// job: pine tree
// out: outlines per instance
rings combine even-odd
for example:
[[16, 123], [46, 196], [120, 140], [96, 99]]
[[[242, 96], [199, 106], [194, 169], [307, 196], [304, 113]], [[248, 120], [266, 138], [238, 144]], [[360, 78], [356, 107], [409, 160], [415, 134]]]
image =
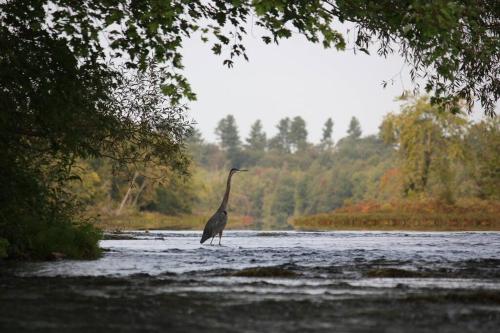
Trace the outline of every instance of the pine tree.
[[269, 141], [269, 147], [271, 150], [275, 150], [282, 153], [290, 153], [291, 149], [290, 148], [290, 120], [287, 116], [286, 118], [281, 119], [277, 126], [278, 134]]
[[333, 138], [332, 140], [333, 126], [334, 124], [331, 118], [328, 118], [324, 125], [323, 130], [321, 142], [321, 148], [324, 150], [330, 150], [333, 146]]
[[351, 119], [347, 133], [348, 133], [348, 137], [355, 139], [357, 139], [361, 137], [362, 133], [361, 127], [359, 121], [356, 117], [353, 116]]
[[263, 132], [262, 125], [260, 120], [258, 120], [253, 124], [252, 124], [250, 133], [248, 138], [246, 139], [247, 145], [250, 150], [257, 151], [261, 152], [264, 151], [267, 143], [267, 140], [265, 132]]
[[229, 115], [224, 118], [220, 120], [215, 130], [215, 133], [218, 137], [219, 143], [221, 147], [226, 153], [226, 155], [231, 164], [231, 167], [238, 167], [241, 163], [241, 143], [239, 135], [238, 130], [234, 116]]

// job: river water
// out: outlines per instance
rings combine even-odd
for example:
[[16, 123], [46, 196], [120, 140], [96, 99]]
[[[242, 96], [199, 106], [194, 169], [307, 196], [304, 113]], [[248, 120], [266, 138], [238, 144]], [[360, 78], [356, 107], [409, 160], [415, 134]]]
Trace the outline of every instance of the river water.
[[500, 332], [500, 232], [425, 233], [421, 232], [293, 232], [226, 231], [221, 246], [199, 245], [200, 232], [182, 231], [154, 231], [113, 234], [101, 242], [104, 253], [101, 259], [90, 261], [65, 260], [49, 262], [5, 263], [0, 278], [0, 331], [86, 331], [242, 332]]

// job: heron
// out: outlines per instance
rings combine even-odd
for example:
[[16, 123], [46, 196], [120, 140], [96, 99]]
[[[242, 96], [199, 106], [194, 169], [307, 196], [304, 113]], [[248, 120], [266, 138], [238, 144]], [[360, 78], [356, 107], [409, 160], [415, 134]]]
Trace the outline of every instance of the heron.
[[227, 223], [228, 218], [227, 215], [227, 207], [229, 196], [231, 184], [231, 179], [234, 173], [246, 171], [248, 170], [241, 170], [243, 169], [232, 168], [229, 173], [227, 180], [226, 189], [221, 205], [211, 218], [206, 223], [200, 243], [203, 244], [208, 238], [212, 238], [210, 245], [212, 245], [213, 240], [218, 233], [219, 236], [219, 245], [221, 245], [221, 240], [223, 231]]

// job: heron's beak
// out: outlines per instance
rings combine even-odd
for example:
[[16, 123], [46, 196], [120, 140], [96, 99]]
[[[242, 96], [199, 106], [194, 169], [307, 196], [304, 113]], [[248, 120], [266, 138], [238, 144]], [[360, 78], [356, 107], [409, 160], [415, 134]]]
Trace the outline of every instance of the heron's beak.
[[244, 172], [249, 171], [245, 169], [240, 169], [237, 171]]

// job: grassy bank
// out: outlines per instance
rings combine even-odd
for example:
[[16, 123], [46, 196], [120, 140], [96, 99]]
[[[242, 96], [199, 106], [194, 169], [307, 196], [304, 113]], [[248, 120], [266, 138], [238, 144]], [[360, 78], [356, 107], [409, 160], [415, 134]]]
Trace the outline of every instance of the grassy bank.
[[[429, 200], [409, 200], [379, 203], [375, 202], [364, 202], [345, 206], [329, 213], [297, 217], [288, 221], [295, 230], [403, 230], [426, 231], [500, 231], [500, 203], [495, 201], [471, 200], [460, 201], [453, 204], [446, 204], [441, 202]], [[141, 212], [134, 210], [125, 210], [122, 214], [116, 215], [112, 213], [103, 214], [96, 220], [96, 226], [105, 231], [126, 230], [202, 230], [211, 214], [196, 214], [169, 216], [154, 212]], [[257, 229], [252, 217], [230, 214], [227, 229]]]
[[442, 213], [430, 214], [426, 213], [420, 214], [413, 213], [409, 214], [401, 213], [328, 213], [296, 218], [291, 222], [294, 228], [300, 230], [403, 230], [426, 231], [500, 231], [500, 216], [491, 214], [446, 214]]
[[498, 202], [473, 201], [466, 201], [458, 202], [452, 205], [431, 201], [411, 201], [406, 202], [396, 202], [380, 204], [368, 202], [347, 206], [329, 213], [298, 217], [291, 221], [292, 226], [299, 230], [402, 230], [425, 231], [500, 231], [500, 206]]
[[[129, 212], [117, 216], [115, 215], [101, 216], [96, 224], [96, 226], [106, 231], [123, 230], [202, 230], [210, 216], [202, 214], [196, 215], [187, 215], [169, 216], [157, 213], [149, 212]], [[252, 229], [252, 219], [245, 216], [240, 216], [230, 215], [226, 229]]]

